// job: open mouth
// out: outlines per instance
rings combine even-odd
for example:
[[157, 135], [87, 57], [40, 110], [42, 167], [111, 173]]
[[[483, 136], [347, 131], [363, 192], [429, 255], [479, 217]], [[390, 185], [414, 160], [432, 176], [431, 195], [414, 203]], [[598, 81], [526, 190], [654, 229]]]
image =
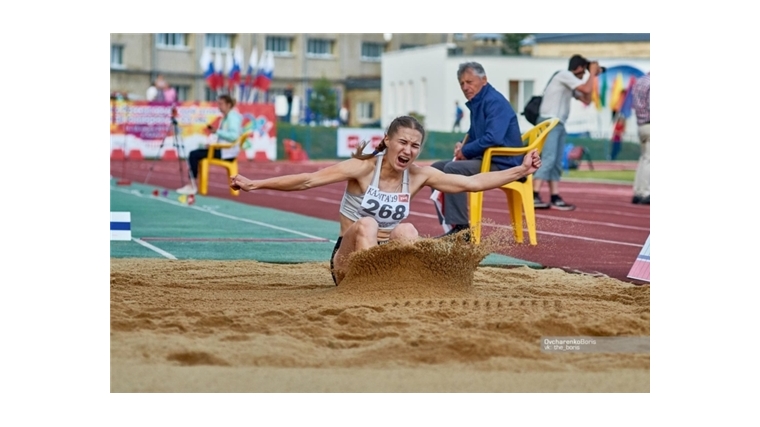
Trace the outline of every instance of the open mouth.
[[398, 156], [397, 159], [397, 163], [403, 166], [405, 166], [409, 163], [410, 159], [409, 157], [403, 156]]

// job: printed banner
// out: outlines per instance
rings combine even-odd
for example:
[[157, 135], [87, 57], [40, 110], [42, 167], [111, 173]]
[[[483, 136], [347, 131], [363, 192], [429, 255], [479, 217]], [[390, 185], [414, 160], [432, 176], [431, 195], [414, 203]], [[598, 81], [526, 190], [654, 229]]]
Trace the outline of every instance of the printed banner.
[[379, 129], [351, 128], [347, 128], [339, 127], [337, 134], [337, 157], [342, 158], [351, 157], [359, 145], [365, 141], [370, 142], [363, 151], [364, 154], [372, 153], [382, 140], [385, 134], [383, 130]]
[[650, 282], [650, 237], [649, 235], [645, 243], [645, 244], [636, 259], [627, 277], [634, 279], [637, 279]]
[[[123, 101], [111, 100], [110, 142], [112, 159], [117, 151], [123, 155], [142, 158], [187, 158], [189, 152], [215, 142], [215, 136], [207, 134], [206, 125], [215, 124], [222, 118], [216, 102], [198, 102], [168, 103], [141, 101]], [[245, 158], [277, 160], [276, 118], [273, 104], [238, 104], [234, 107], [244, 116], [243, 126], [245, 131], [252, 131], [253, 135], [243, 146]]]

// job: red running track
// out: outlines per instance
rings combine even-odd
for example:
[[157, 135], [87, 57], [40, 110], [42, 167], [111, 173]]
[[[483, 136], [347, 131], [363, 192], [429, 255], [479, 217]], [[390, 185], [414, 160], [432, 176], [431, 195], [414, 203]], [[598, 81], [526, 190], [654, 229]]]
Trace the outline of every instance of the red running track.
[[[631, 204], [632, 189], [630, 184], [617, 184], [569, 181], [560, 183], [561, 194], [566, 201], [577, 206], [575, 211], [537, 210], [538, 245], [532, 246], [527, 243], [527, 229], [524, 244], [514, 243], [500, 252], [506, 255], [569, 271], [611, 277], [627, 282], [638, 284], [646, 283], [626, 277], [650, 233], [650, 206]], [[208, 195], [334, 221], [338, 221], [338, 208], [345, 184], [338, 183], [302, 192], [282, 192], [266, 190], [251, 193], [241, 192], [237, 198], [229, 193], [226, 176], [222, 168], [211, 168]], [[111, 176], [162, 188], [175, 189], [183, 185], [179, 161], [163, 161], [111, 160]], [[279, 175], [315, 171], [335, 162], [240, 162], [239, 167], [241, 174], [253, 179], [260, 179]], [[434, 236], [442, 233], [428, 189], [423, 189], [412, 202], [410, 218], [422, 236]], [[492, 221], [495, 227], [509, 227], [510, 221], [503, 192], [497, 189], [484, 192], [484, 221]], [[187, 163], [182, 168], [187, 183]], [[548, 198], [548, 190], [544, 188], [541, 195]]]

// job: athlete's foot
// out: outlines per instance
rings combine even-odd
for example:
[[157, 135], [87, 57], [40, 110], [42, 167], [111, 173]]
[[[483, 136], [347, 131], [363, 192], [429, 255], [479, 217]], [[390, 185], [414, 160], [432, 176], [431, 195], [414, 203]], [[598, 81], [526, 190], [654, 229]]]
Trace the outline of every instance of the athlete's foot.
[[462, 235], [463, 241], [470, 242], [471, 234], [469, 224], [462, 224], [458, 225], [455, 225], [451, 230], [446, 233], [442, 235], [437, 236], [434, 238], [445, 238], [456, 234], [463, 231]]

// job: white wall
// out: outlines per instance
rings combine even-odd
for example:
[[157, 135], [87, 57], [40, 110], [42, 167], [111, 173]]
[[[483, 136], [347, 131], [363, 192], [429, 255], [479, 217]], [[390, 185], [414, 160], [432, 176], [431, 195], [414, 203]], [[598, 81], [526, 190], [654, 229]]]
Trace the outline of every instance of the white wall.
[[[443, 68], [447, 57], [447, 49], [445, 45], [435, 45], [428, 48], [422, 47], [387, 53], [383, 55], [381, 68], [382, 72], [381, 100], [382, 104], [381, 127], [386, 128], [395, 117], [408, 114], [408, 107], [426, 115], [425, 124], [427, 129], [433, 129], [442, 126], [444, 111], [444, 102], [447, 98], [445, 91], [447, 80], [454, 81], [457, 88], [455, 69], [453, 74], [445, 75]], [[408, 93], [409, 81], [413, 82], [413, 93], [408, 106], [406, 97]], [[452, 98], [448, 114], [453, 117], [453, 102]], [[445, 126], [450, 128], [454, 121]], [[398, 96], [403, 96], [402, 100], [398, 100]], [[403, 87], [402, 92], [397, 89]]]
[[[451, 131], [454, 118], [454, 102], [458, 101], [466, 112], [462, 125], [464, 132], [469, 128], [469, 112], [465, 106], [466, 100], [461, 92], [456, 76], [456, 72], [460, 63], [472, 61], [479, 62], [485, 69], [489, 83], [508, 98], [510, 80], [524, 81], [533, 80], [533, 94], [519, 94], [520, 102], [533, 95], [540, 95], [554, 72], [561, 69], [567, 69], [569, 58], [546, 58], [495, 56], [464, 56], [448, 57], [446, 45], [442, 44], [386, 53], [382, 56], [382, 100], [383, 110], [381, 123], [384, 128], [397, 116], [410, 113], [407, 111], [399, 111], [391, 84], [397, 86], [403, 82], [405, 87], [413, 80], [415, 88], [414, 97], [420, 97], [419, 87], [423, 77], [426, 81], [425, 100], [425, 126], [428, 131]], [[608, 107], [599, 112], [592, 106], [585, 106], [574, 99], [566, 126], [570, 133], [590, 132], [593, 137], [609, 138], [612, 128], [611, 113]], [[594, 58], [604, 66], [630, 65], [646, 72], [650, 70], [650, 59], [634, 58], [616, 58], [612, 59]], [[636, 118], [630, 117], [625, 140], [636, 141]], [[517, 113], [522, 133], [532, 127], [520, 114], [524, 105], [512, 106]], [[411, 105], [420, 106], [420, 99], [414, 99]]]

